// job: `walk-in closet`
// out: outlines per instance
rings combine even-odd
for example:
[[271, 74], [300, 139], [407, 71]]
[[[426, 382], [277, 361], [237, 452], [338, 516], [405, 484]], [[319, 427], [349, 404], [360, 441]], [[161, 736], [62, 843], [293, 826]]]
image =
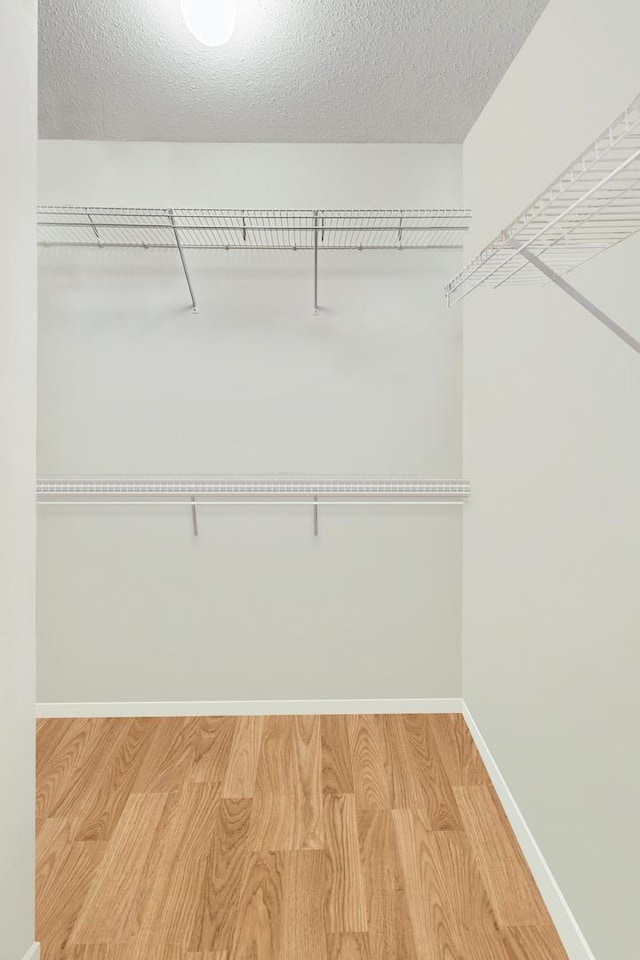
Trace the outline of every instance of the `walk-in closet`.
[[0, 87], [3, 91], [0, 413], [0, 960], [630, 960], [635, 954], [640, 782], [636, 768], [638, 655], [640, 330], [634, 287], [640, 256], [640, 8], [630, 0], [398, 1], [120, 0], [116, 3], [23, 0], [0, 9]]

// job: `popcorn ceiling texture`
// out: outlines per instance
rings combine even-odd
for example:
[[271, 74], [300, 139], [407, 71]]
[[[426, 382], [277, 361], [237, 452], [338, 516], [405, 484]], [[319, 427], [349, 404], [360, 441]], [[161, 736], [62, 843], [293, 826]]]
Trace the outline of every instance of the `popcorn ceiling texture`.
[[544, 7], [547, 0], [238, 0], [238, 24], [234, 35], [225, 47], [204, 48], [190, 35], [183, 21], [178, 0], [40, 0], [40, 133], [43, 138], [79, 139], [259, 142], [462, 142]]

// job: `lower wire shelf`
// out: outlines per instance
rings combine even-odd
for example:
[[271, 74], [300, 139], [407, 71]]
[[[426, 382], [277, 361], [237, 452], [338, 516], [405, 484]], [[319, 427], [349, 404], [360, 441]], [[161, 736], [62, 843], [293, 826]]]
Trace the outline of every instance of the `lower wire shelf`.
[[37, 501], [43, 505], [105, 506], [123, 504], [149, 506], [190, 505], [194, 534], [198, 536], [197, 507], [205, 505], [309, 505], [313, 506], [314, 534], [318, 535], [318, 507], [346, 505], [462, 505], [470, 494], [470, 482], [463, 479], [432, 479], [416, 477], [342, 477], [262, 476], [258, 477], [123, 477], [41, 479], [37, 481]]

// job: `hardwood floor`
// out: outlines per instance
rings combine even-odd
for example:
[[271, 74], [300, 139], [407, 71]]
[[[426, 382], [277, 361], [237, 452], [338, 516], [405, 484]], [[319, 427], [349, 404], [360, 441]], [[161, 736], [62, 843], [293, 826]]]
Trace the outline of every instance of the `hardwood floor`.
[[44, 960], [567, 960], [565, 954], [461, 715], [391, 716], [305, 716], [42, 720], [38, 722], [37, 793], [37, 932]]

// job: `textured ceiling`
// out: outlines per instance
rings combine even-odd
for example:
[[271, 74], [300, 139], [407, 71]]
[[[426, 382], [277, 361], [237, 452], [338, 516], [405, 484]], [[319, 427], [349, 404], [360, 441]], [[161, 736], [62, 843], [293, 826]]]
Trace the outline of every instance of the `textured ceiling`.
[[205, 48], [192, 37], [181, 19], [180, 0], [40, 0], [40, 132], [42, 137], [129, 140], [312, 142], [460, 142], [466, 135], [548, 0], [238, 0], [238, 23], [232, 39], [222, 48]]

